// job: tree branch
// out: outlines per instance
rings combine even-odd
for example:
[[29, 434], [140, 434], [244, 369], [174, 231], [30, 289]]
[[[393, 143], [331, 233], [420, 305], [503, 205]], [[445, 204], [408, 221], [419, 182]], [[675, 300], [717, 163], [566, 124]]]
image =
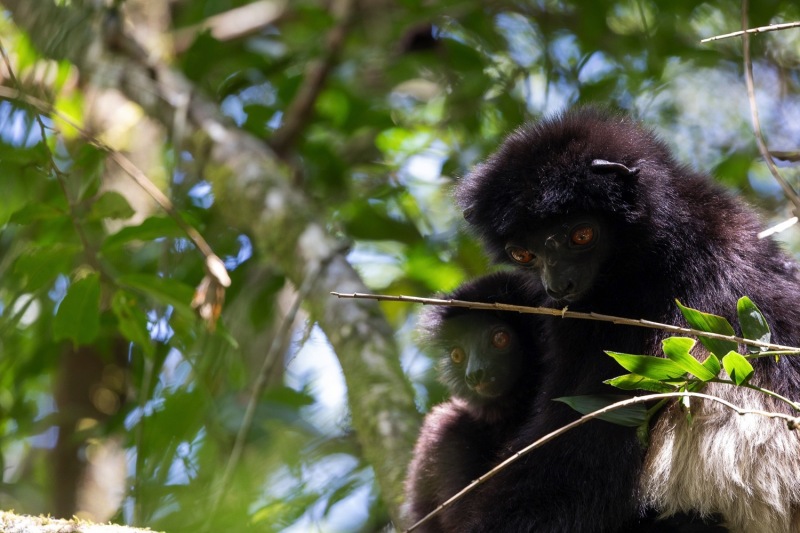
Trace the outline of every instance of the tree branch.
[[[786, 198], [794, 205], [794, 215], [800, 214], [800, 198], [797, 193], [779, 172], [765, 142], [761, 129], [755, 94], [754, 81], [750, 51], [750, 31], [741, 31], [742, 39], [744, 70], [754, 134], [756, 139], [758, 148], [769, 170], [782, 189]], [[746, 28], [748, 24], [748, 0], [742, 0], [742, 27]]]
[[270, 144], [277, 154], [284, 159], [302, 132], [312, 115], [315, 102], [323, 88], [329, 74], [337, 62], [345, 41], [353, 16], [355, 5], [355, 0], [344, 0], [339, 11], [336, 24], [327, 35], [322, 57], [308, 66], [306, 77], [293, 100], [288, 107], [284, 115], [283, 123], [270, 140]]
[[331, 292], [333, 296], [340, 298], [359, 299], [371, 299], [381, 301], [389, 301], [419, 303], [426, 305], [448, 306], [487, 310], [497, 310], [530, 314], [536, 314], [567, 318], [582, 319], [609, 322], [618, 325], [625, 325], [655, 329], [688, 335], [724, 340], [774, 350], [788, 351], [792, 353], [800, 353], [800, 348], [775, 344], [734, 336], [702, 331], [690, 328], [655, 322], [643, 319], [632, 319], [590, 312], [569, 311], [567, 307], [561, 309], [525, 306], [497, 303], [475, 302], [451, 299], [441, 299], [406, 296]]
[[793, 22], [789, 23], [784, 23], [748, 29], [720, 35], [700, 40], [701, 43], [705, 43], [718, 40], [735, 37], [747, 34], [754, 34], [782, 30], [791, 28], [800, 27], [800, 22]]

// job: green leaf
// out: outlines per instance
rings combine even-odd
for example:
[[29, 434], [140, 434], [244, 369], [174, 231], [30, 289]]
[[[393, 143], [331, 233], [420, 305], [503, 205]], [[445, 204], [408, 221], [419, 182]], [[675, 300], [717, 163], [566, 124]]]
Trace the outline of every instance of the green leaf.
[[702, 364], [708, 371], [712, 373], [716, 376], [718, 376], [721, 370], [721, 365], [720, 361], [718, 357], [712, 353], [706, 359]]
[[643, 390], [660, 393], [663, 392], [675, 392], [679, 387], [660, 381], [649, 378], [636, 374], [626, 374], [621, 376], [604, 381], [604, 383], [623, 390]]
[[137, 240], [142, 241], [148, 241], [160, 238], [169, 237], [180, 237], [185, 235], [178, 225], [175, 220], [169, 217], [151, 217], [146, 219], [139, 226], [129, 226], [106, 238], [102, 246], [103, 250], [109, 250]]
[[712, 373], [709, 369], [705, 367], [689, 353], [696, 343], [694, 339], [683, 337], [671, 337], [663, 340], [662, 345], [664, 352], [670, 360], [675, 362], [686, 372], [690, 373], [703, 381], [708, 381], [715, 378], [716, 374]]
[[75, 258], [82, 250], [79, 246], [61, 243], [55, 243], [44, 246], [32, 247], [21, 254], [14, 263], [14, 272], [26, 279], [25, 290], [34, 291], [51, 283], [60, 274], [68, 274]]
[[[606, 395], [588, 395], [586, 396], [576, 396], [555, 398], [554, 401], [562, 402], [568, 405], [575, 410], [582, 414], [588, 414], [596, 411], [614, 403], [631, 398], [626, 396]], [[647, 420], [647, 410], [645, 404], [635, 404], [611, 411], [597, 417], [602, 420], [624, 426], [629, 427], [638, 427]]]
[[413, 222], [392, 216], [388, 211], [389, 207], [384, 203], [371, 203], [364, 200], [352, 203], [342, 210], [342, 216], [345, 229], [353, 238], [365, 240], [394, 240], [408, 244], [417, 243], [421, 238], [420, 234]]
[[687, 383], [684, 388], [684, 390], [694, 392], [698, 392], [702, 390], [705, 386], [705, 382], [699, 381], [694, 381], [696, 382]]
[[98, 336], [100, 329], [100, 286], [99, 275], [91, 274], [70, 285], [64, 298], [61, 302], [56, 313], [53, 324], [53, 335], [55, 340], [70, 339], [76, 344], [87, 344], [91, 342]]
[[119, 290], [115, 292], [112, 301], [112, 310], [117, 318], [119, 330], [125, 338], [142, 348], [146, 354], [153, 355], [154, 351], [154, 347], [149, 333], [147, 327], [147, 318], [144, 312], [138, 305], [135, 297], [123, 290]]
[[125, 197], [115, 191], [108, 191], [103, 194], [91, 205], [90, 218], [94, 220], [101, 220], [106, 218], [117, 219], [126, 219], [132, 217], [135, 213]]
[[[691, 327], [701, 331], [734, 336], [735, 332], [733, 328], [725, 318], [715, 315], [703, 312], [684, 306], [678, 301], [676, 302], [683, 315]], [[736, 351], [738, 347], [737, 343], [731, 341], [715, 339], [700, 336], [699, 339], [704, 346], [711, 352], [720, 357], [731, 351]]]
[[298, 409], [303, 407], [307, 407], [314, 404], [315, 400], [313, 396], [306, 392], [297, 390], [286, 386], [275, 386], [274, 388], [270, 388], [265, 391], [262, 396], [265, 402], [273, 403], [277, 405], [294, 409]]
[[416, 246], [406, 253], [406, 263], [403, 265], [407, 275], [411, 279], [423, 283], [432, 290], [441, 290], [450, 291], [465, 279], [463, 270], [451, 261], [445, 261], [422, 246]]
[[50, 204], [38, 203], [29, 203], [29, 204], [15, 212], [10, 221], [22, 225], [27, 225], [37, 221], [45, 221], [52, 222], [58, 225], [62, 224], [68, 227], [72, 224], [72, 220], [69, 216], [65, 214], [65, 210], [61, 210], [60, 208]]
[[328, 88], [320, 93], [315, 102], [316, 110], [319, 116], [327, 118], [337, 127], [342, 127], [347, 119], [350, 112], [350, 101], [346, 94], [342, 91]]
[[154, 298], [155, 302], [174, 307], [176, 311], [185, 315], [194, 316], [194, 313], [190, 305], [194, 292], [192, 288], [175, 279], [167, 278], [162, 278], [154, 275], [142, 274], [132, 274], [119, 277], [117, 280], [120, 285], [135, 289]]
[[673, 361], [658, 357], [639, 355], [632, 355], [609, 351], [604, 352], [613, 358], [625, 369], [636, 374], [659, 381], [677, 379], [683, 376], [686, 372], [683, 368]]
[[3, 199], [0, 203], [0, 228], [6, 225], [12, 214], [25, 207], [29, 200], [28, 188], [25, 185], [31, 181], [26, 179], [25, 173], [16, 165], [11, 165], [7, 163], [5, 159], [0, 159], [6, 164], [3, 173]]
[[[737, 305], [737, 313], [743, 335], [747, 339], [755, 340], [767, 343], [771, 342], [771, 332], [768, 324], [765, 318], [755, 303], [750, 300], [746, 295], [738, 300]], [[767, 348], [747, 345], [747, 350], [751, 353], [757, 353], [761, 351], [765, 351]]]
[[737, 385], [741, 385], [747, 382], [752, 375], [754, 370], [749, 361], [739, 353], [732, 351], [723, 357], [722, 363], [726, 371], [730, 377]]

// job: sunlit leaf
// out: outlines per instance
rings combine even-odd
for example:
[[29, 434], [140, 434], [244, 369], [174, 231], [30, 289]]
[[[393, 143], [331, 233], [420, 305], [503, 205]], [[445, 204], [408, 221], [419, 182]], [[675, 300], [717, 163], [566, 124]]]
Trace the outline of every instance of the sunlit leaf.
[[750, 362], [739, 353], [731, 351], [722, 358], [722, 363], [726, 371], [730, 377], [737, 385], [741, 385], [747, 382], [752, 375], [754, 370]]
[[721, 364], [719, 359], [716, 355], [712, 353], [706, 359], [702, 364], [708, 371], [716, 376], [718, 376], [721, 370]]
[[607, 384], [623, 390], [644, 390], [658, 393], [665, 392], [674, 392], [678, 387], [661, 381], [649, 378], [636, 374], [627, 374], [604, 381]]
[[416, 247], [408, 252], [406, 262], [404, 266], [408, 277], [423, 283], [432, 290], [441, 290], [450, 291], [463, 281], [464, 275], [462, 270], [452, 263], [443, 261], [429, 250], [423, 247]]
[[71, 125], [74, 124], [80, 127], [83, 126], [83, 120], [84, 106], [83, 93], [80, 91], [69, 91], [59, 93], [59, 96], [54, 103], [54, 108], [58, 113], [54, 115], [53, 119], [58, 125], [59, 132], [66, 138], [73, 139], [80, 137], [80, 132]]
[[[746, 295], [738, 300], [737, 305], [737, 313], [744, 338], [755, 340], [767, 343], [771, 342], [771, 332], [768, 324], [765, 318], [755, 303], [750, 300]], [[747, 350], [751, 353], [755, 353], [766, 350], [766, 348], [747, 345]]]
[[[630, 398], [625, 396], [605, 395], [587, 395], [585, 396], [578, 396], [554, 398], [554, 401], [562, 402], [568, 405], [575, 410], [582, 414], [588, 414], [596, 411], [614, 403]], [[638, 427], [647, 420], [647, 408], [643, 403], [631, 405], [616, 409], [602, 415], [598, 416], [599, 419], [616, 424], [628, 427]]]
[[668, 359], [650, 356], [625, 354], [611, 351], [606, 351], [606, 353], [617, 361], [622, 367], [631, 372], [649, 378], [656, 380], [670, 380], [682, 377], [686, 372], [680, 365]]
[[683, 337], [671, 337], [663, 340], [662, 345], [664, 352], [670, 360], [675, 362], [685, 371], [704, 381], [708, 381], [715, 378], [716, 374], [712, 373], [709, 369], [704, 366], [691, 355], [690, 351], [696, 343], [694, 339]]
[[59, 305], [53, 323], [53, 336], [55, 340], [70, 339], [76, 344], [88, 344], [96, 338], [100, 330], [100, 286], [99, 275], [91, 274], [72, 283], [68, 289], [66, 295]]
[[428, 129], [420, 128], [414, 130], [403, 128], [390, 128], [383, 131], [376, 137], [375, 142], [378, 148], [389, 155], [392, 154], [405, 154], [418, 152], [426, 148], [435, 138], [432, 131]]
[[288, 525], [293, 523], [305, 513], [319, 498], [315, 495], [310, 495], [299, 492], [290, 499], [273, 500], [259, 507], [254, 511], [250, 520], [254, 525], [265, 525], [271, 528], [278, 524]]
[[[715, 315], [703, 312], [684, 306], [679, 302], [676, 302], [683, 315], [691, 327], [701, 331], [733, 336], [735, 333], [733, 328], [725, 318]], [[720, 357], [731, 351], [736, 351], [738, 347], [737, 343], [731, 341], [709, 338], [700, 336], [699, 339], [704, 346], [711, 352]]]

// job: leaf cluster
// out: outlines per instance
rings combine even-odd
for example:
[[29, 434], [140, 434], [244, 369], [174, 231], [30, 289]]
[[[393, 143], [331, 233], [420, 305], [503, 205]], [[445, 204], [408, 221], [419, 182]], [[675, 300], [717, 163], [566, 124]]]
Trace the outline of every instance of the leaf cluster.
[[[604, 352], [629, 372], [603, 382], [622, 390], [631, 391], [637, 390], [658, 393], [690, 391], [699, 393], [708, 382], [725, 383], [734, 386], [745, 386], [776, 397], [774, 392], [749, 384], [754, 372], [751, 359], [773, 355], [777, 360], [781, 354], [774, 354], [762, 348], [745, 345], [740, 346], [734, 341], [698, 336], [704, 350], [696, 350], [697, 340], [688, 337], [674, 336], [662, 340], [663, 357], [629, 354], [610, 351]], [[771, 334], [767, 321], [751, 298], [745, 296], [738, 299], [736, 312], [743, 339], [770, 342]], [[690, 327], [700, 331], [734, 337], [735, 330], [728, 320], [723, 317], [694, 309], [676, 302], [680, 310]], [[648, 410], [639, 404], [601, 415], [601, 419], [624, 426], [646, 427], [651, 417], [663, 406], [663, 402]], [[617, 396], [581, 396], [557, 399], [585, 414], [625, 398]], [[798, 409], [798, 404], [783, 398], [793, 409]]]

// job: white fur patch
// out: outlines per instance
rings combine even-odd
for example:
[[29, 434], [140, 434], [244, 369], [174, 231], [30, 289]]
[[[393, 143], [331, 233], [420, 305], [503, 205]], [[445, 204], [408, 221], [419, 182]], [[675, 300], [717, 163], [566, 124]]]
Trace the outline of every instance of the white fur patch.
[[[711, 401], [692, 398], [691, 402], [692, 422], [688, 421], [686, 412], [674, 404], [661, 417], [653, 428], [641, 483], [644, 502], [666, 516], [679, 512], [697, 511], [702, 515], [721, 514], [730, 533], [800, 533], [800, 436], [797, 431], [788, 430], [785, 421], [752, 414], [741, 416], [722, 405]], [[702, 392], [720, 397], [742, 408], [781, 411], [773, 400], [759, 392], [731, 385], [710, 383]]]

